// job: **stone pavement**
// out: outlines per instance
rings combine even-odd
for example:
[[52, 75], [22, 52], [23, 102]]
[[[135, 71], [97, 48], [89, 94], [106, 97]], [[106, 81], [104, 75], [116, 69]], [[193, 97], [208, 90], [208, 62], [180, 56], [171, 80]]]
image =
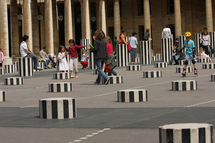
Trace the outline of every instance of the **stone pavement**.
[[[126, 68], [118, 68], [115, 70], [124, 76], [124, 83], [115, 85], [93, 85], [97, 75], [93, 75], [91, 70], [79, 70], [79, 79], [62, 80], [72, 82], [74, 87], [74, 91], [67, 93], [52, 93], [48, 92], [48, 83], [52, 82], [61, 81], [52, 79], [54, 70], [49, 70], [38, 72], [32, 77], [25, 78], [24, 85], [18, 86], [7, 86], [3, 84], [4, 77], [17, 76], [19, 74], [11, 74], [5, 75], [0, 78], [0, 90], [6, 90], [6, 102], [0, 103], [0, 143], [57, 143], [81, 142], [86, 143], [155, 143], [159, 142], [158, 127], [165, 124], [180, 123], [209, 123], [215, 125], [215, 105], [214, 88], [215, 83], [210, 81], [210, 75], [215, 73], [215, 70], [203, 70], [198, 62], [199, 77], [195, 77], [192, 73], [188, 73], [186, 79], [195, 79], [198, 83], [198, 90], [194, 91], [183, 92], [171, 91], [171, 81], [175, 80], [182, 79], [181, 74], [176, 73], [176, 66], [170, 66], [165, 69], [157, 69], [152, 66], [143, 66], [143, 71], [126, 71]], [[47, 120], [39, 118], [39, 99], [53, 97], [73, 97], [77, 99], [78, 114], [78, 118], [61, 120]], [[118, 90], [127, 89], [147, 89], [148, 93], [149, 101], [142, 103], [118, 103], [116, 94]], [[163, 71], [163, 78], [149, 79], [143, 78], [143, 72], [148, 70], [159, 70]]]

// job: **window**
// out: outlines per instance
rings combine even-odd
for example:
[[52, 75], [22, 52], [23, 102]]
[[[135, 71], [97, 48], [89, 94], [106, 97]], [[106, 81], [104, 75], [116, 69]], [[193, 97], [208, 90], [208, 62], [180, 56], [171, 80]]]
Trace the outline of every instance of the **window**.
[[174, 0], [167, 0], [167, 14], [169, 15], [174, 14]]
[[[144, 14], [144, 0], [138, 0], [138, 4], [137, 2], [138, 6], [138, 16], [143, 16]], [[150, 15], [151, 13], [151, 0], [149, 0], [150, 10]]]

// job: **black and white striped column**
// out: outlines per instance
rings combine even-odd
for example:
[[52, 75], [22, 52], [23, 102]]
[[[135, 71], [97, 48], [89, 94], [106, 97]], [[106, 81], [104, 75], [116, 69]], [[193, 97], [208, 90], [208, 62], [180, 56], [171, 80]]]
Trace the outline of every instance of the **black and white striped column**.
[[205, 63], [207, 64], [202, 64], [202, 69], [214, 69], [215, 65], [215, 64], [211, 63]]
[[[179, 45], [180, 50], [183, 46], [184, 48], [184, 42], [186, 39], [186, 37], [184, 36], [179, 36], [179, 42], [178, 40], [179, 44]], [[182, 52], [185, 54], [186, 54], [186, 53], [185, 49], [186, 50], [185, 48]]]
[[117, 91], [117, 101], [120, 102], [128, 102], [126, 103], [133, 102], [147, 102], [148, 100], [148, 91], [145, 89], [130, 89], [126, 90], [121, 90]]
[[85, 50], [86, 50], [90, 48], [89, 43], [89, 39], [81, 39], [80, 41], [80, 45], [83, 46], [87, 45], [86, 46], [85, 48], [82, 49]]
[[18, 72], [19, 70], [19, 63], [18, 62], [14, 62], [13, 66], [14, 64], [14, 68], [15, 72]]
[[23, 85], [24, 83], [24, 78], [22, 77], [6, 77], [4, 80], [4, 84], [7, 85]]
[[73, 90], [73, 84], [70, 82], [58, 82], [54, 83], [50, 83], [48, 84], [49, 92], [69, 92]]
[[168, 63], [166, 62], [156, 62], [155, 64], [154, 62], [154, 67], [157, 68], [167, 68], [168, 67]]
[[161, 61], [161, 54], [156, 54], [152, 57], [152, 61], [155, 62]]
[[215, 82], [215, 74], [212, 74], [211, 77], [211, 81]]
[[[178, 63], [180, 65], [184, 65], [184, 60], [179, 60]], [[188, 60], [188, 65], [191, 65], [192, 61], [191, 63], [191, 60]]]
[[44, 61], [40, 61], [39, 63], [39, 67], [42, 69], [44, 69], [45, 66]]
[[15, 71], [14, 65], [4, 65], [5, 73], [14, 73]]
[[[215, 48], [215, 32], [210, 32], [210, 41], [211, 43], [210, 44], [212, 48]], [[210, 53], [210, 57], [215, 57], [215, 54], [214, 53], [212, 54], [211, 50]]]
[[33, 62], [32, 58], [28, 58], [27, 57], [23, 58], [19, 58], [19, 76], [27, 76], [25, 77], [29, 76], [33, 76]]
[[161, 51], [162, 61], [165, 62], [169, 62], [171, 60], [172, 52], [173, 41], [172, 38], [162, 38], [161, 41]]
[[4, 97], [6, 96], [5, 91], [0, 91], [0, 102], [5, 102], [6, 98]]
[[174, 80], [176, 81], [172, 81], [172, 90], [175, 91], [186, 91], [197, 90], [197, 81], [195, 80]]
[[77, 104], [75, 99], [73, 98], [48, 98], [46, 99], [40, 99], [39, 102], [39, 112], [40, 118], [45, 119], [71, 119], [77, 117]]
[[126, 67], [127, 71], [138, 71], [142, 70], [142, 66], [140, 65], [130, 65]]
[[143, 74], [143, 78], [158, 78], [162, 77], [162, 71], [144, 71]]
[[54, 73], [53, 75], [53, 79], [70, 79], [70, 73], [66, 72], [62, 72], [64, 73]]
[[[185, 67], [176, 67], [176, 73], [182, 73], [184, 68]], [[193, 72], [193, 67], [187, 67], [186, 72], [189, 73]]]
[[5, 70], [2, 68], [0, 68], [0, 75], [4, 75], [5, 74]]
[[128, 36], [126, 36], [125, 39], [126, 42], [130, 42], [130, 37]]
[[200, 47], [201, 49], [200, 45], [201, 41], [200, 38], [202, 38], [202, 34], [201, 33], [197, 33], [196, 35], [195, 33], [195, 52], [198, 53], [199, 53]]
[[151, 45], [151, 41], [141, 41], [140, 44], [140, 52], [141, 64], [152, 64], [152, 56]]
[[201, 60], [200, 58], [198, 62], [203, 63], [209, 63], [210, 61], [210, 59], [208, 58], [201, 58]]
[[[109, 80], [110, 78], [109, 84], [119, 84], [123, 83], [123, 76], [119, 76], [121, 75], [117, 76], [108, 76]], [[106, 79], [102, 78], [102, 84], [105, 84], [105, 80]]]
[[209, 124], [201, 123], [182, 123], [180, 124], [172, 124], [161, 126], [159, 128], [159, 143], [213, 143], [213, 125]]
[[128, 66], [129, 62], [129, 55], [128, 48], [126, 44], [118, 44], [116, 49], [117, 57], [117, 66], [120, 67], [124, 67]]
[[88, 63], [88, 67], [93, 70], [96, 69], [95, 58], [94, 57], [94, 53], [92, 52], [91, 51], [89, 56]]

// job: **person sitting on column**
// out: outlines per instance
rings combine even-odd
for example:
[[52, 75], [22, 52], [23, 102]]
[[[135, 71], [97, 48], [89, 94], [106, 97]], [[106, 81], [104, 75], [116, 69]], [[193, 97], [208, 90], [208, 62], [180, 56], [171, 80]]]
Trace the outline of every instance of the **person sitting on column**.
[[59, 72], [65, 72], [69, 70], [67, 61], [66, 60], [67, 53], [65, 47], [61, 45], [60, 45], [58, 54], [59, 66], [59, 70], [58, 68]]
[[143, 37], [143, 41], [149, 41], [153, 39], [150, 38], [149, 27], [148, 29], [147, 27], [146, 32]]
[[44, 62], [45, 64], [45, 69], [50, 68], [48, 67], [50, 62], [48, 54], [46, 53], [46, 49], [48, 48], [44, 47], [43, 47], [41, 51], [39, 53], [39, 60]]
[[135, 31], [132, 35], [131, 40], [130, 38], [130, 43], [132, 48], [131, 53], [132, 51], [132, 63], [135, 64], [135, 59], [137, 55], [136, 52], [138, 42], [137, 41], [137, 37], [136, 39], [137, 35], [137, 34]]
[[47, 56], [49, 56], [49, 59], [52, 63], [52, 67], [55, 68], [56, 66], [56, 56], [51, 53]]
[[3, 66], [4, 58], [4, 54], [2, 49], [0, 47], [0, 68], [4, 67]]
[[176, 42], [173, 46], [172, 54], [173, 52], [171, 60], [169, 63], [169, 65], [172, 65], [173, 61], [175, 61], [175, 64], [173, 65], [178, 65], [178, 61], [181, 60], [183, 60], [182, 50], [179, 50], [178, 44]]
[[170, 30], [169, 25], [165, 25], [167, 26], [163, 29], [162, 34], [162, 38], [171, 38], [171, 28]]
[[192, 60], [192, 61], [194, 68], [194, 74], [196, 75], [198, 74], [196, 66], [195, 55], [195, 45], [193, 40], [191, 40], [191, 34], [190, 32], [186, 32], [185, 34], [186, 40], [184, 42], [184, 47], [181, 49], [185, 49], [186, 47], [186, 54], [184, 64], [185, 65], [183, 71], [182, 75], [185, 77], [186, 75], [186, 71], [188, 63], [188, 60]]
[[89, 54], [88, 50], [84, 50], [82, 51], [82, 55], [81, 62], [79, 62], [83, 65], [82, 69], [85, 69], [88, 65], [87, 58], [88, 60], [89, 56], [88, 52]]
[[39, 66], [38, 59], [36, 55], [28, 49], [27, 45], [28, 39], [29, 41], [29, 36], [27, 35], [25, 35], [22, 37], [23, 41], [20, 45], [20, 52], [22, 57], [28, 57], [32, 58], [32, 59], [34, 62], [34, 69], [41, 70], [42, 70]]
[[128, 48], [129, 51], [133, 49], [132, 48], [130, 44], [130, 43], [125, 41], [126, 33], [123, 29], [122, 31], [119, 38], [120, 44], [125, 44], [129, 47]]
[[210, 56], [206, 54], [203, 48], [200, 48], [199, 53], [198, 52], [199, 59], [204, 59], [205, 58], [210, 60], [211, 63], [211, 59]]

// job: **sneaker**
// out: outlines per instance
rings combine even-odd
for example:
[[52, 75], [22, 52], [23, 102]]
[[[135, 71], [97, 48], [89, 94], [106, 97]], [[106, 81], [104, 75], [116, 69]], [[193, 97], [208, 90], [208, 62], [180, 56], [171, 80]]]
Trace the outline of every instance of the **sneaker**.
[[74, 78], [73, 74], [72, 76], [71, 74], [71, 78]]
[[77, 78], [78, 78], [78, 76], [74, 76]]
[[38, 67], [37, 66], [36, 70], [42, 70], [42, 68]]
[[106, 78], [105, 85], [108, 85], [110, 80], [109, 77], [107, 80]]

